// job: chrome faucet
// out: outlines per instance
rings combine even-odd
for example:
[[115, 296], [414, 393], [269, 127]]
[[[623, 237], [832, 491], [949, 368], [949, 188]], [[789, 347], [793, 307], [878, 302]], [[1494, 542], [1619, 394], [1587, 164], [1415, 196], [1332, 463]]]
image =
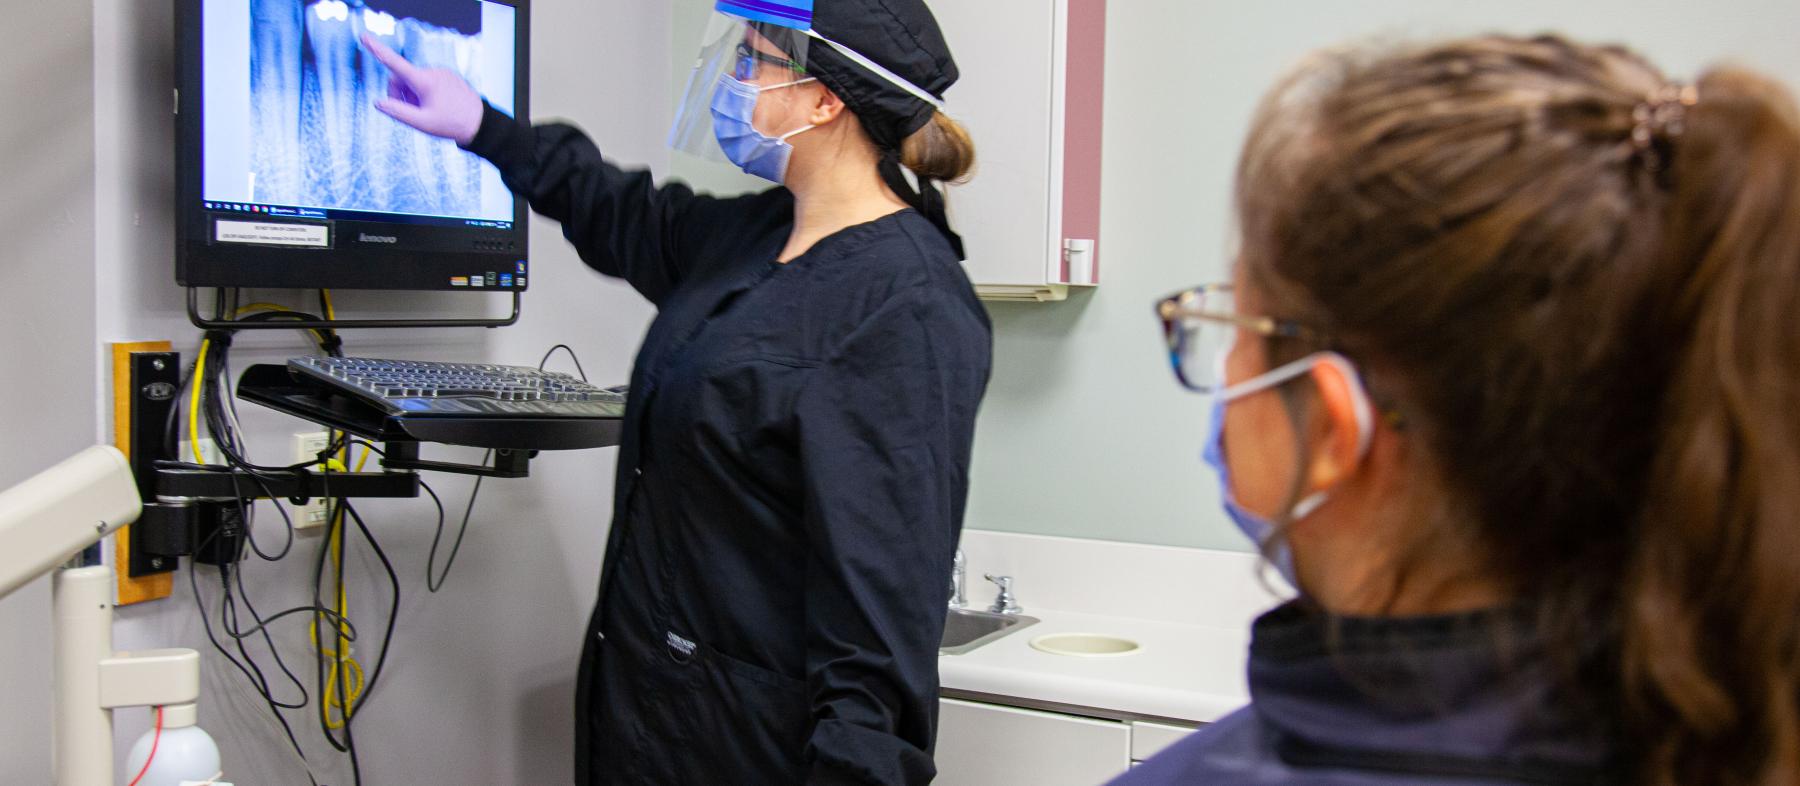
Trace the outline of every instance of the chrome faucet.
[[953, 571], [951, 579], [951, 596], [948, 603], [949, 609], [962, 609], [967, 607], [965, 584], [966, 580], [966, 560], [962, 551], [959, 547], [954, 553], [953, 562]]
[[998, 585], [999, 591], [993, 604], [988, 610], [990, 613], [1014, 615], [1022, 613], [1023, 609], [1017, 602], [1016, 596], [1012, 592], [1012, 584], [1013, 578], [1009, 576], [995, 576], [991, 574], [984, 574], [986, 579]]

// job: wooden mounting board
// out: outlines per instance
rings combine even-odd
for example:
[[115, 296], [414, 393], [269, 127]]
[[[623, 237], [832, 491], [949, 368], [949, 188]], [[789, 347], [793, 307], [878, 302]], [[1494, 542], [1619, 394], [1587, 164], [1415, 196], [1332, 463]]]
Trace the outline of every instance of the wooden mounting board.
[[[132, 392], [130, 388], [130, 357], [133, 352], [172, 352], [172, 344], [166, 341], [110, 343], [112, 361], [113, 415], [114, 446], [129, 457]], [[114, 564], [118, 594], [117, 605], [122, 606], [169, 597], [172, 591], [173, 573], [162, 573], [134, 579], [129, 574], [129, 525], [117, 531], [114, 536]]]

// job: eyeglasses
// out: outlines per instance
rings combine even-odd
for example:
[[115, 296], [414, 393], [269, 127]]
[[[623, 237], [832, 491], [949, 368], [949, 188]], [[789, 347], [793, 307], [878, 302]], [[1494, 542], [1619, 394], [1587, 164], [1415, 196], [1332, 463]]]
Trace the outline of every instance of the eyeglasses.
[[1237, 313], [1232, 287], [1228, 282], [1203, 285], [1173, 294], [1157, 302], [1156, 311], [1162, 322], [1173, 371], [1179, 383], [1186, 389], [1201, 393], [1211, 393], [1223, 387], [1223, 357], [1229, 352], [1238, 329], [1269, 337], [1319, 339], [1318, 333], [1296, 323], [1263, 316], [1248, 316]]
[[764, 63], [774, 65], [798, 74], [803, 74], [807, 71], [802, 64], [792, 59], [758, 50], [746, 42], [739, 42], [736, 48], [736, 63], [733, 76], [741, 81], [753, 81], [757, 76], [759, 64]]

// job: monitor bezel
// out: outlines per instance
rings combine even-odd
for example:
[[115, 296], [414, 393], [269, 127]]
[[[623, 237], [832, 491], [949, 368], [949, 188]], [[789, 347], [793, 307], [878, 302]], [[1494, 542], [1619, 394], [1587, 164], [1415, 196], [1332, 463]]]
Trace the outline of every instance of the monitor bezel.
[[[176, 281], [185, 287], [521, 292], [528, 288], [528, 208], [525, 199], [514, 194], [512, 228], [500, 229], [354, 220], [303, 221], [278, 218], [283, 222], [330, 225], [332, 246], [320, 249], [214, 243], [211, 239], [215, 220], [269, 220], [269, 216], [231, 214], [205, 208], [201, 148], [204, 143], [202, 0], [175, 0], [176, 54]], [[530, 117], [530, 0], [486, 0], [515, 8], [515, 115]], [[354, 246], [339, 242], [340, 238], [359, 237], [367, 233], [399, 238], [394, 244]], [[513, 285], [501, 287], [486, 279], [489, 274], [506, 275]], [[478, 275], [483, 286], [468, 285]]]

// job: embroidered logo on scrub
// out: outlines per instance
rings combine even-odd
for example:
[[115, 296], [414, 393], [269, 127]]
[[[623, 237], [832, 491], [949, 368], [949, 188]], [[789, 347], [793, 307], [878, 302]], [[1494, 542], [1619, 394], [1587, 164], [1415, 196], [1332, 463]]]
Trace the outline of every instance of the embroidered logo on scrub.
[[672, 651], [681, 655], [684, 659], [692, 657], [697, 648], [697, 644], [671, 631], [666, 634], [666, 642]]

